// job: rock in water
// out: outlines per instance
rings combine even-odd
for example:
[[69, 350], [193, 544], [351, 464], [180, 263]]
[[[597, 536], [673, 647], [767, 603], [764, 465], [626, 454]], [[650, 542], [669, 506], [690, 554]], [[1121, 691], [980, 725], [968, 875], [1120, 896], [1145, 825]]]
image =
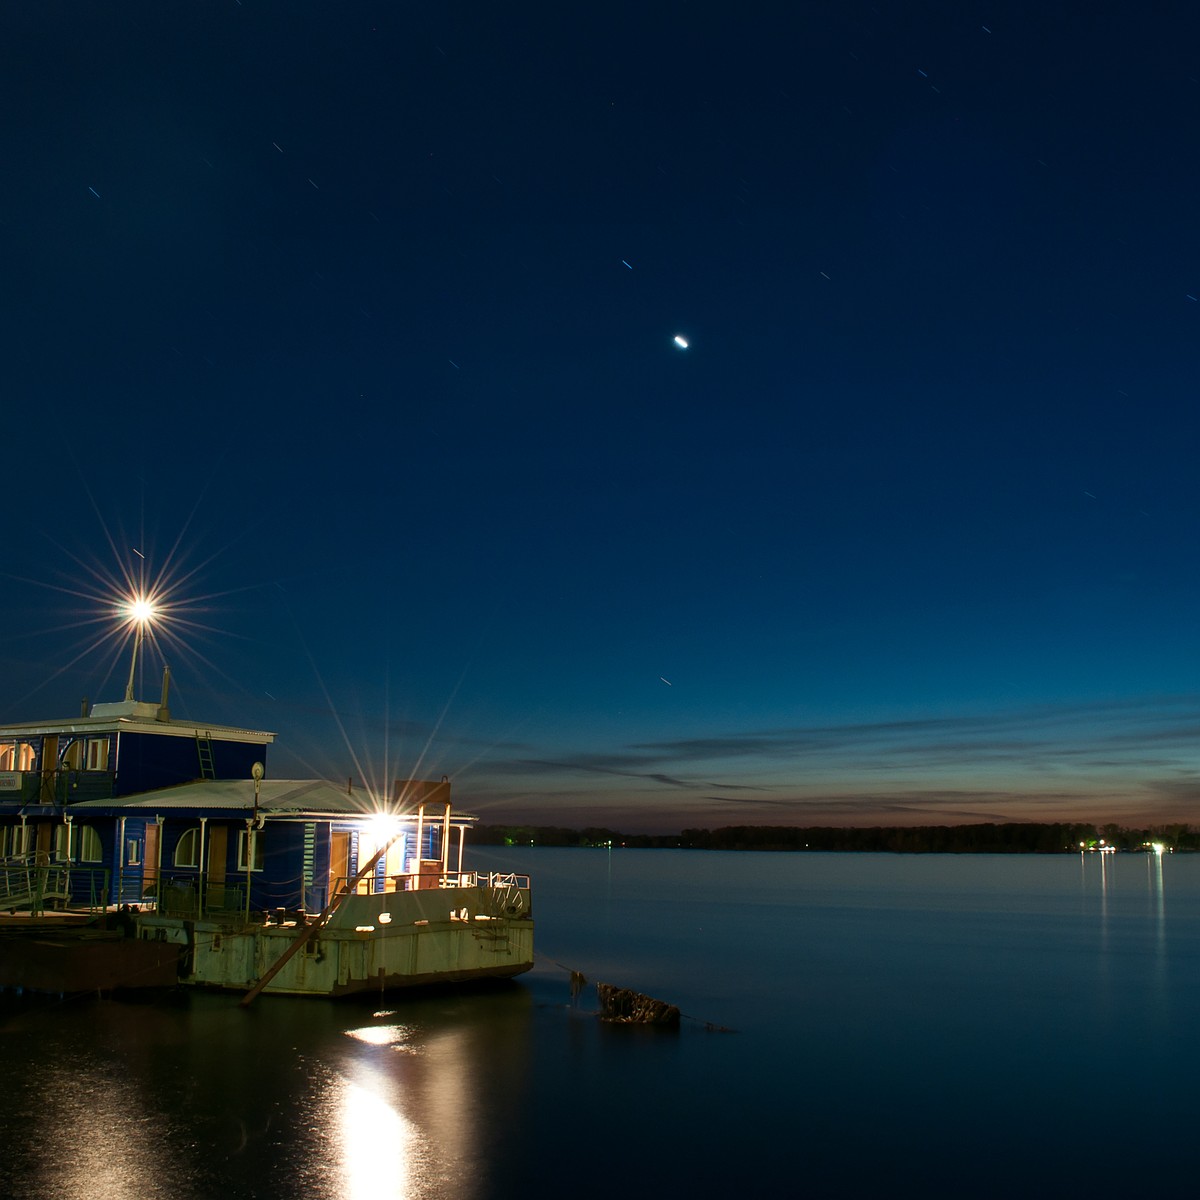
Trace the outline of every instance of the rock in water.
[[676, 1006], [631, 990], [604, 983], [597, 983], [597, 990], [600, 1002], [602, 1019], [614, 1022], [678, 1027], [680, 1023], [680, 1010]]

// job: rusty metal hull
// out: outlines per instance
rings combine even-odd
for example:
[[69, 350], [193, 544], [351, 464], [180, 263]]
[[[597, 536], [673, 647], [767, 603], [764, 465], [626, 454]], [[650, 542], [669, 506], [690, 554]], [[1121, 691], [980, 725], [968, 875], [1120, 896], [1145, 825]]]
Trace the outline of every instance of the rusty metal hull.
[[0, 987], [52, 994], [104, 993], [117, 991], [170, 988], [178, 984], [179, 947], [91, 931], [64, 931], [55, 934], [7, 933], [0, 937]]
[[[263, 988], [269, 994], [331, 997], [435, 985], [510, 978], [533, 968], [533, 922], [529, 912], [528, 889], [506, 889], [499, 906], [495, 894], [477, 886], [346, 897], [333, 920], [304, 942], [301, 952], [293, 954]], [[146, 915], [137, 919], [139, 938], [175, 946], [181, 955], [181, 983], [187, 986], [247, 992], [276, 964], [305, 932], [303, 923], [268, 924]]]

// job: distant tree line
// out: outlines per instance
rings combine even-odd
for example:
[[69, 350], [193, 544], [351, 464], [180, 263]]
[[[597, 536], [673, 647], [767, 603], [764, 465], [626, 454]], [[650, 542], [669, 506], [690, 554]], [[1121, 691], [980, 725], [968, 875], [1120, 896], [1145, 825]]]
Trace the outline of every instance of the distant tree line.
[[1064, 853], [1110, 846], [1122, 851], [1142, 851], [1156, 842], [1173, 851], [1200, 851], [1200, 832], [1183, 823], [1137, 829], [1110, 824], [1009, 822], [944, 826], [856, 827], [728, 826], [715, 829], [686, 829], [676, 834], [630, 834], [597, 826], [580, 829], [552, 826], [516, 825], [477, 825], [471, 840], [477, 844], [564, 847], [605, 847], [725, 850], [881, 852], [900, 853]]

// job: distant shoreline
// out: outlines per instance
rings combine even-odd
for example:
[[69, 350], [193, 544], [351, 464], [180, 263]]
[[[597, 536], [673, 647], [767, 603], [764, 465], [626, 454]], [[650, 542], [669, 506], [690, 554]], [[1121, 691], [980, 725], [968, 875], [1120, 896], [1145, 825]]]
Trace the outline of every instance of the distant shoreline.
[[1008, 823], [882, 827], [780, 826], [727, 826], [714, 829], [686, 829], [676, 834], [635, 834], [595, 827], [580, 829], [534, 825], [478, 825], [470, 839], [478, 845], [592, 848], [650, 848], [770, 851], [831, 851], [903, 853], [1093, 853], [1109, 851], [1163, 853], [1200, 851], [1200, 831], [1182, 823], [1139, 828], [1081, 823]]

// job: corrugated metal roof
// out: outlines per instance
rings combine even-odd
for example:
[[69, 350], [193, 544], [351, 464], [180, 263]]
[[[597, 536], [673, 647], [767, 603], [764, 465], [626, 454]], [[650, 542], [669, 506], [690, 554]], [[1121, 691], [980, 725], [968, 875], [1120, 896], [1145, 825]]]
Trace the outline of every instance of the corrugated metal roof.
[[200, 734], [207, 734], [217, 741], [247, 741], [270, 745], [276, 737], [276, 733], [215, 724], [208, 724], [179, 720], [161, 721], [133, 716], [91, 716], [55, 721], [38, 721], [0, 725], [0, 740], [15, 739], [24, 736], [54, 734], [85, 735], [118, 731], [129, 731], [179, 737], [194, 737]]
[[[252, 780], [202, 780], [121, 798], [78, 802], [69, 806], [71, 812], [93, 810], [148, 810], [158, 813], [169, 813], [176, 810], [201, 810], [251, 812], [254, 806], [254, 784]], [[363, 791], [347, 793], [346, 787], [321, 780], [263, 780], [260, 785], [258, 808], [265, 815], [318, 814], [332, 816], [365, 816], [388, 810], [386, 806], [374, 801]], [[466, 819], [469, 814], [454, 812], [454, 818]], [[426, 811], [428, 821], [436, 808]]]

